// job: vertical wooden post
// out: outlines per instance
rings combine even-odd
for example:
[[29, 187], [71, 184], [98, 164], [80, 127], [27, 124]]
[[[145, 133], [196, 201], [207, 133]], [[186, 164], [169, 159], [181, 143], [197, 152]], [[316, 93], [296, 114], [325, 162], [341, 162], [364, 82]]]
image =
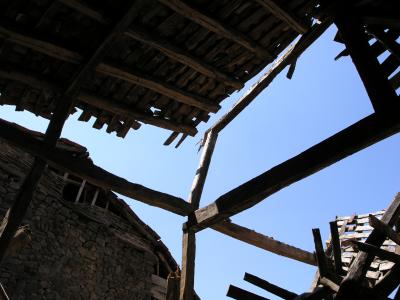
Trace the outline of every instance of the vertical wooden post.
[[86, 183], [86, 180], [83, 180], [81, 184], [77, 195], [75, 201], [75, 203], [79, 202], [79, 200], [81, 196]]
[[[194, 300], [194, 280], [195, 266], [196, 240], [195, 233], [189, 231], [184, 228], [182, 248], [182, 269], [180, 285], [180, 300]], [[188, 201], [191, 203], [194, 210], [199, 208], [200, 201], [212, 156], [215, 146], [218, 134], [211, 130], [206, 136], [206, 139], [204, 147], [192, 186]]]
[[343, 273], [342, 263], [341, 252], [341, 247], [338, 229], [336, 220], [330, 223], [331, 239], [331, 243], [333, 251], [334, 260], [335, 268], [337, 274], [340, 275]]

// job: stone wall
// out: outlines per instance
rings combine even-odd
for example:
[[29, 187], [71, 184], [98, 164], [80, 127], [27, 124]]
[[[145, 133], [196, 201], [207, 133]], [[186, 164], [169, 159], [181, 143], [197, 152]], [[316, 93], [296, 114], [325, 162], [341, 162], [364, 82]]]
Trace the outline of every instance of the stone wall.
[[[40, 183], [23, 224], [29, 224], [32, 234], [32, 241], [16, 255], [6, 257], [0, 267], [0, 280], [11, 299], [151, 299], [151, 279], [156, 261], [155, 255], [145, 249], [141, 249], [140, 244], [145, 244], [137, 234], [138, 247], [130, 243], [137, 235], [127, 221], [99, 208], [85, 208], [73, 203], [65, 203], [62, 199], [63, 179], [48, 169]], [[8, 145], [0, 140], [0, 217], [2, 218], [11, 204], [32, 162], [32, 157]], [[128, 239], [123, 239], [114, 233], [122, 228], [124, 234], [130, 234]]]

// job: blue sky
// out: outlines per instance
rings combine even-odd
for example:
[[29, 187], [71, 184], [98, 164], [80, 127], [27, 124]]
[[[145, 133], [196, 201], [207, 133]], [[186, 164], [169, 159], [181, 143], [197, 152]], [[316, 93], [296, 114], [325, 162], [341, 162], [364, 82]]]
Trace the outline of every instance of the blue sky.
[[[336, 30], [332, 28], [299, 59], [293, 79], [289, 81], [284, 72], [238, 117], [220, 134], [215, 151], [200, 206], [208, 204], [227, 191], [301, 152], [373, 112], [365, 90], [349, 58], [343, 58], [335, 62], [334, 58], [344, 47], [332, 41]], [[400, 136], [395, 135], [348, 158], [273, 195], [254, 207], [234, 217], [234, 222], [298, 247], [313, 251], [312, 228], [320, 227], [324, 241], [328, 238], [329, 222], [339, 215], [371, 212], [385, 208], [400, 189], [399, 154]], [[138, 131], [132, 132], [124, 139], [91, 128], [92, 120], [88, 123], [78, 122], [78, 113], [68, 119], [62, 135], [87, 147], [96, 164], [118, 175], [151, 188], [182, 197], [187, 198], [200, 155], [197, 151], [197, 143], [206, 129], [218, 119], [243, 94], [243, 90], [224, 102], [223, 109], [206, 124], [200, 125], [198, 136], [186, 140], [180, 148], [162, 146], [169, 133], [164, 130], [145, 125]], [[208, 229], [199, 233], [197, 241], [196, 290], [202, 299], [223, 299], [230, 283], [272, 299], [276, 298], [242, 281], [246, 271], [298, 293], [308, 290], [315, 272], [315, 267], [286, 259], [248, 245]], [[126, 199], [136, 213], [158, 232], [179, 263], [181, 258], [181, 228], [186, 219], [130, 199]], [[29, 113], [14, 112], [13, 107], [0, 107], [0, 117], [43, 132], [48, 122]]]

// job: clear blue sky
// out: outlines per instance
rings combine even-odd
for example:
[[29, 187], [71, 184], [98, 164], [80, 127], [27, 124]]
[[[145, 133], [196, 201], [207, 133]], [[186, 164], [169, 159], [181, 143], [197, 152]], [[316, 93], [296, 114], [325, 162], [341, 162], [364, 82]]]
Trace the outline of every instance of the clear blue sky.
[[[362, 84], [348, 57], [335, 62], [334, 58], [344, 47], [332, 41], [336, 30], [332, 28], [304, 54], [298, 62], [294, 78], [290, 81], [282, 74], [237, 118], [220, 135], [210, 169], [201, 203], [202, 206], [214, 201], [217, 197], [242, 183], [301, 152], [371, 113], [372, 108]], [[234, 217], [233, 221], [285, 242], [313, 252], [312, 228], [320, 227], [325, 241], [328, 237], [329, 222], [339, 215], [370, 212], [385, 208], [400, 189], [399, 155], [400, 137], [395, 135], [275, 194], [256, 206]], [[87, 147], [96, 164], [131, 181], [184, 198], [188, 195], [199, 158], [196, 145], [205, 130], [233, 104], [244, 91], [240, 91], [223, 103], [223, 109], [206, 124], [201, 124], [198, 137], [186, 140], [179, 149], [162, 145], [169, 133], [161, 129], [145, 125], [137, 132], [132, 132], [124, 139], [93, 129], [90, 124], [77, 121], [78, 113], [68, 120], [62, 135]], [[308, 290], [315, 271], [313, 267], [272, 254], [222, 235], [209, 229], [198, 234], [196, 289], [202, 299], [224, 299], [230, 283], [258, 293], [272, 299], [277, 299], [241, 280], [245, 272], [252, 273], [297, 293]], [[134, 211], [160, 235], [179, 263], [181, 258], [181, 226], [186, 219], [127, 198]], [[14, 112], [12, 107], [0, 107], [0, 117], [43, 132], [48, 122], [29, 113]]]

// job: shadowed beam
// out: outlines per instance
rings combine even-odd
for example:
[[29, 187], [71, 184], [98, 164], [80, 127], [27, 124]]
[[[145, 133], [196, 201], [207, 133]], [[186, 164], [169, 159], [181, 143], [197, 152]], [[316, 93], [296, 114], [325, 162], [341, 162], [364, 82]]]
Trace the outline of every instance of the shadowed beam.
[[232, 285], [230, 285], [230, 286], [227, 293], [227, 297], [228, 297], [239, 300], [270, 300], [268, 299], [255, 294], [242, 289]]
[[287, 8], [282, 5], [282, 4], [275, 0], [254, 0], [258, 3], [265, 8], [276, 17], [280, 19], [297, 32], [301, 34], [303, 34], [307, 31], [308, 27], [297, 17]]
[[367, 147], [400, 131], [400, 118], [397, 113], [398, 109], [389, 114], [385, 115], [373, 114], [365, 118], [305, 151], [241, 185], [219, 197], [217, 200], [207, 206], [195, 211], [192, 221], [188, 226], [193, 231], [198, 231], [213, 225], [253, 206], [260, 202], [267, 197], [286, 187], [323, 169]]
[[276, 254], [282, 256], [315, 266], [317, 265], [317, 263], [314, 254], [310, 252], [294, 247], [276, 240], [272, 238], [259, 233], [255, 231], [227, 221], [222, 222], [214, 225], [211, 228], [217, 231], [249, 244], [268, 251]]
[[181, 198], [176, 197], [147, 188], [138, 184], [132, 183], [126, 180], [108, 172], [101, 168], [95, 165], [89, 160], [75, 157], [66, 151], [56, 148], [52, 150], [45, 148], [43, 142], [35, 138], [27, 131], [16, 125], [0, 119], [0, 137], [27, 152], [47, 162], [56, 168], [84, 179], [96, 186], [102, 186], [103, 188], [112, 190], [127, 197], [140, 201], [149, 205], [155, 206], [183, 216], [188, 215], [192, 210], [192, 206]]
[[386, 236], [398, 245], [400, 245], [400, 235], [389, 226], [373, 215], [371, 213], [369, 216], [369, 222], [370, 226], [371, 226], [382, 234]]
[[294, 293], [275, 285], [269, 282], [254, 275], [247, 273], [245, 273], [244, 280], [252, 284], [273, 294], [283, 299], [287, 300], [291, 300], [298, 296], [298, 295]]

